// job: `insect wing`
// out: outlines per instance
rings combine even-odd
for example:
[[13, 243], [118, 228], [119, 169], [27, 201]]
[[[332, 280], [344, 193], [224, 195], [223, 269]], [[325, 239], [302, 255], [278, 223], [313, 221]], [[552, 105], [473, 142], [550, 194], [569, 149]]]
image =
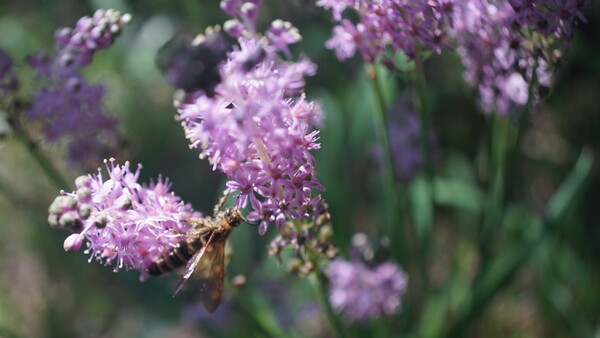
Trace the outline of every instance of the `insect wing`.
[[183, 287], [194, 273], [197, 266], [205, 255], [205, 254], [210, 246], [214, 236], [214, 233], [212, 233], [206, 243], [201, 250], [196, 253], [190, 260], [186, 266], [185, 273], [179, 280], [175, 290], [173, 294], [173, 297], [178, 294]]
[[[207, 276], [202, 276], [200, 281], [201, 285], [200, 290], [203, 303], [208, 312], [212, 313], [216, 310], [220, 303], [224, 282], [224, 262], [225, 240], [219, 240], [213, 242], [204, 260], [209, 267]], [[196, 272], [197, 274], [207, 271], [203, 269]]]

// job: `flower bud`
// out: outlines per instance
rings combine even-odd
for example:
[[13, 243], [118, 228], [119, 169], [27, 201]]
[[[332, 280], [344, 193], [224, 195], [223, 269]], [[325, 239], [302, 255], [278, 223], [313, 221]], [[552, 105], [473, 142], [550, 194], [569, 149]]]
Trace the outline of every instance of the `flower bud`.
[[71, 235], [65, 239], [63, 246], [64, 250], [68, 252], [74, 252], [78, 251], [81, 247], [82, 246], [84, 237], [79, 234], [73, 234]]

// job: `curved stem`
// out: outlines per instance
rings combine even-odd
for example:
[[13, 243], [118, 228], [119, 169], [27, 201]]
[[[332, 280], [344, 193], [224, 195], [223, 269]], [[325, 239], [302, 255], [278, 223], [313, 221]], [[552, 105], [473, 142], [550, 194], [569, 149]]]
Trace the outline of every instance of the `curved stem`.
[[70, 186], [60, 173], [55, 167], [50, 160], [45, 157], [39, 150], [38, 145], [33, 141], [30, 138], [22, 129], [15, 125], [14, 130], [14, 134], [19, 141], [23, 143], [25, 147], [33, 158], [53, 184], [60, 190], [68, 190]]
[[[421, 127], [420, 130], [420, 144], [425, 157], [425, 166], [427, 174], [431, 183], [433, 182], [434, 172], [430, 138], [431, 132], [431, 119], [427, 103], [427, 97], [426, 92], [427, 92], [423, 62], [420, 57], [420, 53], [416, 52], [415, 57], [415, 68], [414, 73], [417, 98], [416, 103], [417, 108], [420, 118]], [[430, 183], [430, 187], [433, 193], [433, 185]], [[432, 193], [432, 198], [434, 197]]]

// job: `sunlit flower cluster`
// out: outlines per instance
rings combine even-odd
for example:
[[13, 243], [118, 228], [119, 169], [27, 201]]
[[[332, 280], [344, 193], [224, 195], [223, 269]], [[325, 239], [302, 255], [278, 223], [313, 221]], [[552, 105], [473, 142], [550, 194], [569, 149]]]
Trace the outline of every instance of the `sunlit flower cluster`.
[[178, 107], [179, 118], [192, 147], [200, 147], [202, 158], [208, 158], [214, 169], [224, 172], [228, 178], [226, 194], [235, 193], [237, 197], [236, 207], [243, 209], [249, 202], [253, 210], [247, 217], [252, 221], [260, 221], [259, 232], [264, 233], [272, 221], [280, 228], [287, 218], [302, 219], [313, 214], [321, 196], [313, 196], [312, 189], [323, 190], [315, 171], [315, 161], [311, 151], [319, 149], [317, 131], [313, 129], [321, 121], [321, 111], [319, 105], [306, 99], [304, 92], [304, 77], [315, 73], [316, 66], [304, 58], [296, 62], [287, 62], [280, 58], [278, 52], [289, 53], [288, 45], [300, 40], [299, 32], [290, 24], [277, 19], [272, 23], [265, 36], [255, 33], [255, 23], [259, 1], [223, 1], [220, 6], [234, 18], [224, 24], [224, 30], [238, 39], [238, 44], [219, 67], [221, 81], [214, 87], [214, 95], [208, 95], [202, 90], [189, 94]]
[[142, 278], [146, 277], [145, 268], [167, 250], [175, 246], [184, 239], [191, 226], [189, 218], [202, 216], [193, 210], [189, 204], [184, 204], [179, 197], [169, 191], [170, 182], [161, 178], [147, 186], [139, 185], [138, 180], [141, 167], [132, 173], [129, 163], [116, 166], [112, 160], [106, 164], [108, 178], [104, 178], [100, 169], [96, 175], [81, 176], [75, 181], [76, 190], [56, 198], [49, 209], [49, 223], [54, 228], [67, 228], [75, 232], [64, 241], [64, 249], [71, 252], [78, 251], [85, 241], [87, 244], [86, 253], [90, 254], [90, 260], [95, 259], [102, 264], [114, 266], [115, 271], [122, 269], [139, 269], [142, 273]]
[[[447, 31], [453, 6], [452, 1], [442, 0], [381, 0], [375, 1], [355, 0], [319, 0], [316, 4], [332, 11], [332, 15], [337, 24], [334, 28], [332, 37], [326, 42], [326, 47], [335, 50], [338, 59], [342, 60], [352, 57], [358, 51], [367, 62], [374, 62], [389, 47], [393, 52], [402, 51], [411, 59], [415, 54], [416, 49], [429, 50], [439, 53], [443, 47], [447, 46]], [[355, 23], [341, 16], [345, 10], [353, 11], [358, 15], [359, 21]]]

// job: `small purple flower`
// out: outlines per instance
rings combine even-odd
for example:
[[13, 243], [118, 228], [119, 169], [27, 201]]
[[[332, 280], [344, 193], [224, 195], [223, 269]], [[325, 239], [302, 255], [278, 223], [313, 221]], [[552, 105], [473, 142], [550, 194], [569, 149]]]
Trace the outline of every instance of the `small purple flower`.
[[43, 122], [43, 135], [46, 140], [53, 142], [66, 142], [68, 147], [68, 157], [71, 162], [85, 168], [105, 157], [113, 156], [122, 143], [116, 129], [119, 120], [107, 115], [103, 108], [105, 86], [88, 84], [80, 73], [82, 67], [89, 65], [95, 52], [109, 47], [125, 25], [130, 21], [130, 15], [111, 10], [98, 10], [92, 18], [86, 17], [81, 18], [74, 29], [64, 28], [58, 30], [55, 36], [56, 50], [52, 56], [41, 53], [29, 55], [26, 62], [34, 69], [41, 84], [30, 108], [26, 113], [28, 117]]
[[307, 100], [303, 91], [305, 76], [314, 74], [317, 67], [306, 59], [288, 63], [278, 56], [277, 51], [288, 52], [287, 45], [300, 40], [297, 30], [288, 23], [278, 20], [274, 22], [265, 37], [254, 33], [257, 2], [223, 1], [221, 6], [237, 20], [235, 32], [245, 32], [238, 37], [238, 45], [229, 53], [227, 60], [219, 66], [221, 82], [216, 85], [213, 97], [201, 91], [189, 94], [178, 108], [179, 118], [192, 147], [200, 147], [202, 158], [208, 158], [214, 169], [224, 172], [228, 178], [226, 194], [237, 192], [237, 208], [244, 208], [249, 202], [253, 210], [248, 216], [249, 220], [260, 221], [259, 232], [264, 234], [268, 224], [274, 222], [280, 226], [286, 218], [299, 219], [314, 215], [312, 189], [323, 190], [316, 177], [314, 157], [310, 151], [319, 149], [317, 132], [312, 128], [321, 121], [321, 111], [318, 105]]
[[333, 308], [339, 312], [348, 322], [363, 321], [379, 318], [383, 315], [390, 315], [398, 312], [401, 306], [401, 297], [405, 293], [408, 281], [406, 274], [396, 264], [389, 262], [382, 263], [373, 267], [367, 266], [363, 261], [357, 260], [347, 261], [337, 258], [328, 264], [325, 271], [330, 283], [329, 299]]
[[56, 198], [49, 208], [49, 224], [55, 228], [67, 228], [75, 232], [65, 240], [64, 247], [66, 251], [75, 252], [86, 242], [87, 246], [86, 253], [90, 254], [90, 261], [94, 259], [105, 265], [114, 265], [115, 272], [122, 268], [140, 270], [142, 279], [146, 278], [145, 268], [154, 261], [167, 249], [175, 246], [184, 239], [191, 226], [188, 220], [193, 217], [201, 217], [199, 213], [194, 211], [189, 204], [184, 204], [179, 197], [169, 191], [170, 182], [161, 178], [147, 186], [142, 186], [138, 182], [141, 166], [131, 173], [128, 162], [121, 166], [115, 164], [113, 159], [105, 162], [109, 177], [104, 180], [100, 168], [97, 175], [80, 176], [75, 182], [76, 190], [72, 193], [64, 193]]
[[286, 57], [290, 57], [291, 55], [290, 51], [288, 46], [295, 43], [299, 42], [301, 39], [298, 29], [289, 22], [278, 19], [271, 23], [269, 30], [267, 32], [267, 36], [269, 39], [270, 45], [274, 46], [278, 50], [283, 51]]
[[[360, 0], [356, 1], [342, 0], [319, 0], [316, 5], [332, 10], [333, 19], [339, 23], [334, 29], [332, 38], [326, 42], [326, 48], [335, 49], [338, 59], [343, 60], [353, 56], [356, 50], [360, 51], [364, 60], [368, 62], [373, 62], [389, 48], [394, 52], [401, 50], [409, 57], [413, 58], [418, 44], [420, 49], [430, 50], [440, 54], [442, 47], [447, 47], [447, 30], [451, 22], [452, 2], [447, 0], [386, 0], [370, 1]], [[355, 11], [360, 21], [355, 24], [346, 19], [342, 19], [342, 13], [347, 9]]]
[[80, 68], [89, 65], [95, 52], [110, 47], [113, 42], [115, 37], [121, 33], [123, 27], [131, 21], [131, 15], [121, 13], [112, 9], [104, 10], [98, 9], [92, 17], [81, 17], [74, 28], [61, 28], [56, 32], [55, 37], [57, 54], [56, 58], [62, 67], [69, 67]]

